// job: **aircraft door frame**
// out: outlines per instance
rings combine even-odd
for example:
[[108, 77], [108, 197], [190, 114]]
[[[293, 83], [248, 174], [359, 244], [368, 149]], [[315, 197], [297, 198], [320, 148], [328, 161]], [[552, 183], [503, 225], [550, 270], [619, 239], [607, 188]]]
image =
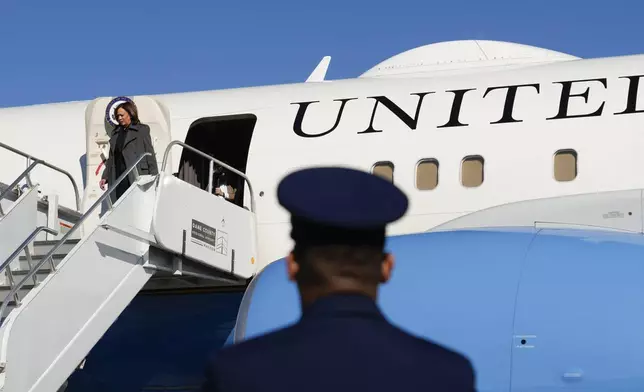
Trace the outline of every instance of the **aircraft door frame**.
[[[104, 163], [109, 153], [109, 140], [116, 123], [113, 117], [114, 108], [120, 103], [129, 100], [133, 101], [137, 107], [140, 121], [150, 127], [151, 139], [160, 171], [164, 151], [171, 140], [171, 121], [169, 113], [166, 107], [156, 100], [147, 96], [135, 96], [131, 97], [103, 97], [95, 99], [88, 104], [85, 114], [86, 138], [85, 185], [85, 190], [82, 203], [82, 210], [86, 211], [103, 193], [99, 186], [100, 179], [105, 168]], [[83, 232], [94, 227], [98, 222], [101, 211], [97, 209], [86, 221], [83, 226]], [[168, 163], [172, 168], [172, 151], [168, 158]], [[102, 211], [106, 209], [108, 203], [104, 203]]]

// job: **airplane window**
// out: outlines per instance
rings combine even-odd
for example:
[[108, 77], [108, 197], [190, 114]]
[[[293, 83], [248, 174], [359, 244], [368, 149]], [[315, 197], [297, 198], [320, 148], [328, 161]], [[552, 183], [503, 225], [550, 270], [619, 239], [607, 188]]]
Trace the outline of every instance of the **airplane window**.
[[461, 182], [463, 186], [468, 187], [478, 187], [483, 183], [484, 179], [484, 159], [480, 156], [470, 156], [465, 158], [462, 162], [461, 175]]
[[392, 182], [393, 182], [393, 178], [394, 166], [392, 162], [385, 161], [387, 162], [378, 162], [373, 166], [372, 173], [380, 176]]
[[438, 184], [438, 174], [439, 164], [436, 159], [424, 159], [418, 163], [416, 170], [416, 185], [417, 189], [422, 190], [432, 190], [436, 188]]
[[575, 179], [577, 175], [577, 155], [576, 151], [571, 149], [565, 150], [560, 150], [555, 153], [554, 162], [554, 175], [556, 180], [562, 182], [567, 181], [571, 181]]

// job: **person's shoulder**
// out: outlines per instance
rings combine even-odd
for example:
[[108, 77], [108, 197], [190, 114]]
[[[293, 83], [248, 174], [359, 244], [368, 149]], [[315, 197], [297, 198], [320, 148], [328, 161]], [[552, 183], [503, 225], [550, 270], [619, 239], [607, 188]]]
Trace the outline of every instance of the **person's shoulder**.
[[272, 365], [279, 365], [276, 360], [272, 360], [265, 354], [273, 353], [278, 344], [277, 340], [284, 335], [281, 330], [219, 348], [209, 359], [205, 371], [205, 381], [202, 387], [202, 391], [213, 391], [218, 390], [223, 387], [234, 390], [243, 390], [248, 387], [248, 383], [253, 384], [257, 382], [248, 378], [248, 369], [255, 369], [262, 372]]
[[121, 131], [123, 129], [120, 125], [116, 125], [118, 126], [113, 127], [109, 133], [110, 140], [111, 139], [116, 138], [120, 130]]
[[138, 130], [146, 132], [150, 132], [150, 126], [146, 124], [141, 122], [139, 123], [134, 125]]
[[217, 354], [215, 361], [223, 363], [235, 363], [238, 361], [247, 361], [251, 358], [257, 358], [258, 353], [271, 351], [273, 352], [277, 349], [283, 349], [289, 347], [289, 341], [293, 340], [294, 335], [293, 327], [287, 327], [282, 329], [259, 336], [250, 338], [247, 340], [223, 347]]
[[[292, 334], [288, 327], [274, 332], [222, 347], [209, 360], [206, 369], [206, 385], [220, 385], [237, 386], [254, 382], [247, 380], [249, 369], [259, 369], [270, 373], [270, 369], [281, 364], [280, 358], [284, 353], [292, 350], [295, 345]], [[211, 386], [210, 389], [215, 390], [216, 388]]]
[[422, 363], [432, 363], [443, 369], [446, 375], [452, 375], [456, 377], [464, 377], [473, 379], [474, 374], [472, 363], [466, 356], [439, 343], [423, 338], [415, 336], [397, 327], [393, 326], [399, 338], [397, 343], [406, 349], [409, 353], [417, 358]]
[[130, 129], [135, 130], [140, 133], [150, 133], [150, 128], [147, 124], [140, 122], [136, 124], [131, 124], [129, 127]]

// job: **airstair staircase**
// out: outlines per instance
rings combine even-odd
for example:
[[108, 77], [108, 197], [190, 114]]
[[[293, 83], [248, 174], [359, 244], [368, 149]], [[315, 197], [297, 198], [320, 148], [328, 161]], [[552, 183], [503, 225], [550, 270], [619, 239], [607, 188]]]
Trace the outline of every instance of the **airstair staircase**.
[[[178, 278], [187, 276], [225, 284], [243, 284], [255, 274], [257, 251], [255, 207], [252, 185], [243, 173], [179, 141], [173, 141], [166, 147], [160, 172], [158, 176], [139, 175], [136, 167], [149, 153], [143, 155], [83, 213], [58, 208], [55, 196], [48, 196], [45, 204], [38, 196], [39, 186], [32, 183], [29, 174], [35, 165], [44, 165], [69, 176], [78, 195], [77, 187], [72, 178], [63, 170], [4, 145], [0, 145], [33, 161], [15, 182], [1, 190], [0, 233], [0, 288], [4, 297], [0, 310], [0, 392], [57, 392], [128, 304], [155, 275]], [[215, 162], [246, 180], [251, 209], [239, 207], [209, 192], [193, 186], [166, 172], [167, 160], [171, 147], [179, 145], [211, 161], [211, 172]], [[110, 206], [94, 228], [82, 225], [105, 201]], [[133, 185], [112, 205], [110, 194], [127, 176]], [[23, 192], [15, 189], [23, 179], [27, 182]]]

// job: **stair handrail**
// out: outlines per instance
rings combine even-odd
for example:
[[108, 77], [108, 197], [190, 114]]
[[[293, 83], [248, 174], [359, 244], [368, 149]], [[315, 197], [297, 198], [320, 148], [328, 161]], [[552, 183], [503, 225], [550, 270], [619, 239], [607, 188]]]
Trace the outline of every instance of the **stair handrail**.
[[[114, 184], [110, 184], [108, 190], [101, 195], [92, 205], [52, 248], [33, 268], [31, 268], [29, 273], [24, 276], [22, 280], [14, 286], [10, 292], [6, 295], [0, 308], [0, 315], [3, 315], [7, 306], [7, 299], [14, 295], [20, 290], [29, 279], [33, 277], [37, 272], [53, 255], [82, 224], [98, 206], [100, 206], [105, 199], [111, 195], [117, 187], [136, 167], [146, 156], [151, 156], [151, 152], [146, 152], [139, 157], [126, 171], [121, 174]], [[136, 169], [135, 173], [136, 179], [140, 178]], [[0, 321], [0, 327], [4, 322], [4, 320]]]
[[68, 177], [71, 182], [74, 189], [76, 201], [76, 210], [80, 212], [80, 195], [77, 184], [70, 173], [54, 165], [33, 156], [15, 148], [0, 142], [0, 147], [33, 161], [33, 163], [27, 167], [17, 179], [6, 189], [0, 194], [0, 200], [2, 200], [7, 194], [13, 190], [15, 186], [39, 164], [43, 165], [51, 169], [61, 173]]
[[[216, 163], [221, 166], [236, 174], [244, 179], [248, 185], [250, 193], [251, 205], [251, 212], [255, 213], [255, 204], [254, 193], [252, 185], [250, 179], [242, 172], [219, 160], [189, 145], [178, 140], [174, 140], [169, 143], [165, 149], [163, 158], [161, 171], [165, 172], [167, 161], [171, 147], [175, 145], [179, 145], [207, 159], [212, 162]], [[209, 174], [209, 184], [212, 180], [212, 171]]]
[[13, 259], [15, 259], [19, 254], [29, 243], [33, 241], [38, 234], [42, 231], [44, 231], [49, 234], [56, 235], [59, 233], [55, 230], [46, 226], [37, 226], [32, 232], [16, 249], [0, 266], [0, 274], [3, 272]]
[[[53, 229], [46, 226], [37, 226], [32, 232], [14, 251], [0, 266], [0, 274], [4, 272], [15, 258], [32, 242], [41, 231], [45, 231], [45, 232], [53, 235], [57, 235], [59, 233]], [[14, 300], [18, 303], [17, 292], [13, 294], [15, 296]], [[9, 295], [3, 300], [6, 302]], [[1, 311], [4, 312], [4, 306]], [[10, 284], [14, 283], [10, 281]]]

